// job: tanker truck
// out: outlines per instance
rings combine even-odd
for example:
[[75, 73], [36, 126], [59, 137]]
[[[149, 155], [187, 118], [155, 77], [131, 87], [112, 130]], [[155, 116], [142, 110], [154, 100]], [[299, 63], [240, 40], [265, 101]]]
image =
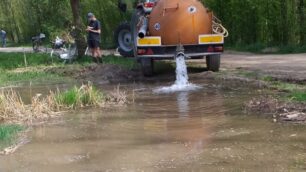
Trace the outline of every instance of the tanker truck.
[[115, 39], [117, 43], [119, 53], [125, 57], [132, 57], [137, 59], [141, 66], [142, 71], [145, 76], [153, 76], [153, 65], [155, 60], [159, 60], [174, 59], [178, 53], [183, 53], [186, 59], [201, 59], [206, 58], [207, 69], [215, 72], [219, 71], [220, 65], [220, 57], [224, 50], [224, 39], [228, 34], [227, 30], [223, 27], [220, 20], [198, 0], [143, 0], [128, 4], [123, 0], [118, 0], [118, 8], [123, 12], [127, 12], [127, 7], [132, 4], [134, 9], [132, 16], [130, 21], [121, 23], [115, 32]]

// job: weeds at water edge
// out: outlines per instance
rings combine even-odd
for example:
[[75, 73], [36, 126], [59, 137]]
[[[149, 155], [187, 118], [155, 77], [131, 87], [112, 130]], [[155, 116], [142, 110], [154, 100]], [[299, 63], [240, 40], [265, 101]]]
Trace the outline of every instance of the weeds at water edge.
[[31, 123], [34, 121], [44, 120], [54, 116], [60, 112], [66, 110], [71, 110], [78, 109], [86, 107], [103, 107], [108, 104], [117, 104], [121, 105], [128, 102], [126, 93], [120, 90], [119, 86], [112, 92], [108, 94], [104, 94], [103, 92], [96, 89], [90, 84], [82, 85], [80, 88], [76, 87], [73, 88], [64, 92], [56, 91], [58, 92], [50, 92], [47, 96], [39, 95], [34, 96], [30, 104], [25, 104], [22, 100], [18, 93], [12, 90], [0, 92], [0, 121], [4, 122], [19, 123]]

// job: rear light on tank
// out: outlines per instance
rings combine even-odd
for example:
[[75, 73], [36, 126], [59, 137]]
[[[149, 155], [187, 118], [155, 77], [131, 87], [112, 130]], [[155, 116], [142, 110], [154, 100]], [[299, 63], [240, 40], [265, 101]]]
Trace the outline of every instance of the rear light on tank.
[[217, 46], [213, 49], [218, 52], [222, 52], [224, 50], [223, 47], [224, 46]]
[[146, 2], [145, 4], [144, 2], [144, 7], [147, 8], [152, 8], [156, 5], [155, 4], [154, 2]]
[[146, 53], [146, 55], [153, 55], [154, 53], [151, 48], [149, 48]]
[[137, 52], [138, 55], [142, 55], [146, 54], [146, 50], [144, 49], [138, 49]]
[[214, 52], [214, 48], [211, 46], [210, 46], [207, 48], [207, 52]]
[[150, 48], [148, 49], [138, 49], [137, 51], [138, 55], [153, 55], [154, 53], [152, 49]]

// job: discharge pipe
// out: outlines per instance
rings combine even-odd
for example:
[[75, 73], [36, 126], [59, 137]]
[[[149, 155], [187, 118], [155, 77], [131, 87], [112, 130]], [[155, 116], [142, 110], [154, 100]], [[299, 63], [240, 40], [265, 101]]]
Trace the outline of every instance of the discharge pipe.
[[184, 56], [182, 57], [186, 58], [186, 56], [184, 52], [185, 50], [183, 46], [184, 45], [179, 44], [176, 48], [176, 50], [175, 59], [181, 56]]
[[138, 37], [140, 38], [144, 38], [147, 32], [148, 28], [148, 18], [147, 17], [143, 17], [142, 19], [142, 23], [138, 33]]

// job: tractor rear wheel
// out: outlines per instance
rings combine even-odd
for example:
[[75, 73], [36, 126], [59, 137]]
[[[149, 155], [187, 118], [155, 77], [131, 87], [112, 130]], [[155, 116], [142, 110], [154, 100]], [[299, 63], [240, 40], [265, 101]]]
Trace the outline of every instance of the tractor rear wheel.
[[209, 71], [218, 72], [220, 68], [220, 65], [221, 59], [220, 55], [208, 55], [210, 56], [206, 56], [206, 60], [207, 68]]
[[125, 22], [120, 24], [115, 32], [115, 38], [118, 48], [119, 53], [124, 57], [132, 57], [134, 56], [133, 43], [132, 32], [130, 24], [127, 22]]
[[143, 75], [147, 77], [149, 77], [153, 76], [154, 72], [154, 63], [153, 59], [149, 58], [141, 58], [140, 61], [140, 63]]

